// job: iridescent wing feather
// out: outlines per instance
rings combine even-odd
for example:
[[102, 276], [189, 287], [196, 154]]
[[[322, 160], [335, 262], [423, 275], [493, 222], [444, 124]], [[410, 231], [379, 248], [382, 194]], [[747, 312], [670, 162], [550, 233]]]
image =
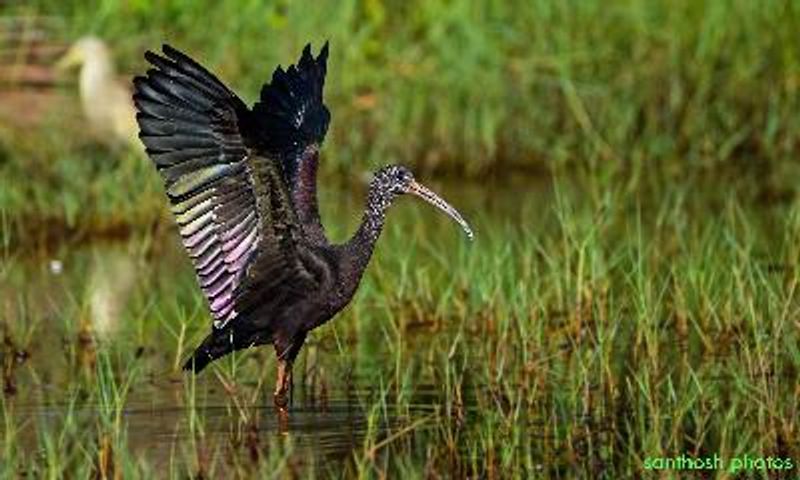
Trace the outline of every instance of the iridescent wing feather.
[[324, 230], [321, 224], [316, 195], [318, 153], [327, 131], [330, 120], [330, 113], [323, 101], [323, 94], [329, 45], [325, 43], [316, 58], [311, 53], [309, 45], [304, 49], [298, 62], [285, 69], [279, 66], [274, 72], [270, 82], [262, 87], [259, 101], [253, 106], [254, 122], [260, 145], [281, 163], [283, 175], [295, 206], [301, 223], [308, 239], [316, 243], [326, 242]]
[[283, 180], [282, 167], [265, 152], [260, 152], [258, 141], [252, 137], [252, 115], [240, 99], [209, 72], [184, 54], [166, 45], [161, 56], [148, 51], [146, 58], [153, 66], [145, 76], [135, 78], [135, 100], [141, 139], [163, 178], [184, 245], [194, 265], [200, 285], [208, 301], [216, 328], [222, 328], [248, 305], [247, 286], [259, 286], [265, 296], [281, 294], [270, 289], [290, 288], [305, 279], [296, 251], [298, 239], [296, 217]]
[[324, 84], [327, 68], [328, 44], [326, 41], [315, 59], [308, 44], [304, 49], [298, 62], [285, 69], [279, 66], [273, 73], [271, 81], [262, 87], [259, 100], [253, 107], [254, 120], [261, 144], [266, 151], [280, 159], [283, 166], [283, 173], [290, 191], [295, 191], [299, 182], [303, 181], [300, 172], [307, 157], [303, 154], [311, 147], [318, 147], [322, 142], [326, 134], [330, 120], [330, 113], [323, 101]]

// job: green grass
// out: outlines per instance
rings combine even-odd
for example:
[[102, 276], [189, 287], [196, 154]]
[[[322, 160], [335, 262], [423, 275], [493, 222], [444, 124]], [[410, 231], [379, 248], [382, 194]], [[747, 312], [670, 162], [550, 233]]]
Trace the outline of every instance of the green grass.
[[[80, 6], [41, 8], [44, 13], [66, 12], [67, 29], [74, 37], [91, 30], [118, 44], [121, 58], [130, 71], [142, 70], [141, 50], [169, 41], [184, 46], [216, 68], [251, 100], [276, 64], [293, 62], [303, 44], [330, 39], [333, 47], [327, 91], [335, 117], [328, 153], [340, 171], [394, 159], [414, 164], [417, 168], [442, 169], [476, 174], [506, 165], [524, 168], [549, 167], [555, 163], [680, 164], [702, 168], [730, 163], [743, 156], [760, 164], [774, 165], [797, 153], [800, 51], [794, 35], [800, 9], [790, 1], [641, 2], [476, 2], [337, 2], [312, 8], [306, 4], [221, 3], [213, 7], [194, 2], [173, 2], [160, 8], [144, 0], [122, 7], [111, 1], [100, 12]], [[197, 18], [214, 18], [219, 22], [211, 32], [196, 28]]]
[[[776, 1], [464, 2], [330, 2], [311, 8], [304, 2], [134, 2], [35, 2], [4, 8], [3, 14], [55, 15], [56, 36], [68, 40], [92, 32], [111, 41], [123, 72], [143, 72], [142, 50], [170, 41], [205, 62], [249, 102], [276, 64], [294, 61], [305, 42], [332, 41], [326, 98], [334, 114], [321, 172], [324, 222], [335, 241], [352, 233], [362, 204], [360, 172], [388, 162], [410, 164], [422, 179], [456, 179], [435, 186], [475, 224], [476, 242], [468, 245], [456, 227], [409, 199], [394, 208], [374, 261], [352, 305], [337, 319], [312, 334], [298, 361], [298, 411], [283, 425], [269, 406], [275, 365], [270, 348], [234, 355], [197, 378], [181, 375], [178, 366], [209, 328], [207, 314], [188, 262], [181, 253], [154, 168], [133, 154], [100, 150], [84, 134], [76, 102], [59, 103], [37, 130], [0, 127], [0, 365], [5, 395], [0, 396], [0, 476], [103, 478], [336, 477], [622, 478], [643, 477], [647, 457], [720, 454], [727, 464], [738, 455], [800, 459], [798, 424], [800, 211], [797, 203], [800, 61], [797, 3]], [[102, 332], [93, 321], [93, 295], [100, 286], [125, 284], [113, 264], [136, 272], [117, 324]], [[48, 263], [61, 259], [65, 273], [50, 274]], [[754, 471], [756, 479], [781, 472]]]
[[[247, 99], [253, 100], [275, 65], [293, 63], [305, 42], [333, 42], [326, 92], [334, 117], [327, 150], [331, 170], [347, 171], [396, 159], [420, 168], [475, 175], [504, 168], [549, 169], [555, 164], [610, 164], [626, 170], [657, 166], [659, 173], [676, 174], [680, 168], [709, 169], [742, 162], [741, 168], [771, 171], [797, 153], [800, 76], [800, 50], [795, 35], [800, 9], [794, 2], [711, 1], [529, 2], [380, 2], [267, 2], [105, 1], [93, 4], [39, 0], [8, 11], [57, 16], [65, 41], [92, 32], [110, 41], [125, 72], [141, 72], [145, 67], [141, 52], [167, 41], [186, 49], [215, 70]], [[197, 28], [202, 19], [213, 19], [213, 27]]]
[[[4, 8], [7, 15], [46, 15], [56, 19], [47, 24], [54, 41], [68, 42], [92, 32], [111, 43], [122, 73], [139, 75], [147, 68], [141, 54], [167, 41], [191, 52], [251, 103], [275, 66], [295, 61], [304, 43], [331, 40], [332, 49], [325, 95], [334, 117], [324, 150], [323, 179], [354, 179], [360, 172], [387, 163], [406, 163], [420, 174], [476, 179], [583, 170], [598, 178], [599, 189], [609, 182], [626, 184], [631, 190], [658, 189], [663, 184], [708, 179], [745, 184], [748, 193], [771, 201], [795, 198], [800, 138], [800, 43], [794, 40], [800, 9], [794, 2], [711, 1], [531, 2], [334, 2], [312, 5], [302, 2], [101, 2], [94, 4], [41, 0]], [[77, 102], [59, 103], [37, 130], [0, 126], [0, 176], [12, 179], [12, 188], [0, 190], [0, 204], [11, 219], [16, 244], [30, 241], [37, 222], [63, 227], [49, 237], [86, 232], [115, 232], [136, 225], [150, 225], [159, 214], [157, 186], [149, 166], [115, 160], [88, 145]], [[36, 182], [21, 181], [33, 173]], [[212, 18], [213, 26], [197, 28]]]
[[[109, 457], [123, 477], [218, 475], [248, 476], [261, 471], [277, 476], [421, 477], [431, 473], [502, 478], [572, 478], [576, 473], [611, 478], [641, 476], [645, 457], [720, 454], [726, 462], [743, 455], [800, 459], [797, 436], [798, 313], [796, 268], [800, 242], [800, 213], [795, 206], [752, 207], [726, 192], [712, 193], [676, 188], [653, 204], [613, 189], [593, 198], [581, 180], [556, 180], [552, 190], [523, 196], [522, 209], [511, 210], [502, 198], [483, 212], [484, 197], [459, 201], [475, 222], [476, 242], [469, 245], [446, 220], [406, 200], [394, 209], [370, 271], [350, 309], [314, 333], [298, 362], [298, 411], [285, 437], [268, 403], [274, 378], [272, 352], [267, 348], [234, 356], [195, 379], [179, 375], [178, 363], [206, 332], [207, 319], [188, 263], [181, 257], [173, 235], [134, 241], [133, 253], [144, 243], [173, 245], [140, 262], [140, 277], [114, 335], [87, 355], [78, 339], [88, 314], [86, 281], [96, 257], [88, 254], [67, 255], [63, 286], [42, 297], [39, 292], [36, 260], [15, 260], [0, 282], [19, 293], [3, 299], [14, 308], [4, 325], [11, 341], [31, 357], [13, 370], [18, 393], [3, 400], [6, 471], [58, 476], [100, 471], [100, 458]], [[344, 454], [329, 459], [312, 446], [330, 429], [359, 432]], [[167, 440], [154, 436], [142, 408], [168, 412], [157, 423], [176, 433]], [[55, 422], [24, 410], [31, 404], [66, 414]], [[39, 338], [63, 345], [64, 357], [50, 358]], [[346, 212], [328, 206], [325, 221], [341, 225]], [[352, 416], [344, 422], [336, 405], [350, 397]], [[46, 453], [36, 457], [26, 445], [36, 445]], [[519, 193], [504, 200], [519, 203]]]

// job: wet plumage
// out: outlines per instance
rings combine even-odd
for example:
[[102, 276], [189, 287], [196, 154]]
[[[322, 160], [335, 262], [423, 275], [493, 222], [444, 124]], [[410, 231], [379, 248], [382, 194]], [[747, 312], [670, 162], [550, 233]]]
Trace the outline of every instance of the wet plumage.
[[416, 181], [406, 167], [387, 166], [377, 172], [370, 185], [363, 221], [355, 235], [345, 244], [332, 244], [327, 240], [317, 208], [316, 177], [320, 149], [331, 118], [322, 96], [329, 52], [327, 42], [315, 58], [307, 45], [296, 65], [276, 69], [270, 82], [262, 88], [259, 101], [250, 109], [210, 72], [180, 51], [165, 45], [162, 56], [148, 51], [144, 56], [153, 66], [145, 76], [136, 77], [134, 98], [141, 139], [161, 176], [185, 247], [190, 257], [213, 318], [212, 330], [184, 367], [199, 372], [211, 361], [238, 349], [271, 343], [280, 362], [275, 400], [278, 407], [286, 407], [286, 394], [291, 382], [291, 366], [309, 331], [327, 321], [348, 304], [358, 286], [384, 224], [386, 211], [398, 194], [413, 193], [445, 211], [471, 233], [459, 213]]

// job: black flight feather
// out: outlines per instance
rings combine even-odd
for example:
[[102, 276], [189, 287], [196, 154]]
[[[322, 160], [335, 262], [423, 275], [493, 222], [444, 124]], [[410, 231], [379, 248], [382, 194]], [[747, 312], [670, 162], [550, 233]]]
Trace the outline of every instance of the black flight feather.
[[293, 186], [300, 160], [298, 154], [311, 145], [320, 145], [324, 139], [330, 120], [330, 113], [323, 101], [323, 91], [327, 66], [328, 42], [326, 42], [315, 59], [312, 54], [310, 45], [306, 45], [297, 64], [289, 66], [286, 70], [279, 66], [274, 72], [271, 81], [263, 86], [260, 95], [260, 99], [253, 107], [254, 122], [258, 125], [259, 145], [267, 151], [281, 157], [287, 183]]
[[[280, 159], [259, 147], [257, 133], [270, 136], [271, 132], [258, 132], [255, 116], [240, 99], [210, 72], [183, 53], [165, 44], [162, 55], [147, 51], [145, 57], [152, 66], [145, 75], [134, 79], [134, 95], [141, 140], [162, 177], [184, 245], [192, 262], [214, 318], [215, 332], [221, 331], [242, 314], [253, 283], [261, 282], [261, 275], [273, 268], [271, 263], [293, 266], [292, 272], [303, 272], [297, 265], [295, 213], [282, 174]], [[283, 298], [295, 288], [294, 283], [305, 281], [297, 275], [285, 274], [281, 283], [273, 283], [259, 291], [259, 299]]]

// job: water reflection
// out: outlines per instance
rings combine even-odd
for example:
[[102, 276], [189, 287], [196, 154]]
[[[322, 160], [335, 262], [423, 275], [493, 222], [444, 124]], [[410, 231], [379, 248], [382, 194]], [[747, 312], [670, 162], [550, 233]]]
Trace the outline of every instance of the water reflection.
[[130, 245], [112, 245], [101, 252], [94, 252], [91, 259], [88, 287], [88, 306], [90, 327], [99, 340], [106, 340], [112, 337], [118, 330], [120, 319], [136, 283], [138, 274], [137, 265], [143, 265], [138, 259], [135, 253]]
[[[3, 400], [4, 408], [12, 410], [15, 425], [33, 425], [37, 428], [21, 428], [16, 442], [36, 449], [42, 430], [57, 436], [67, 415], [89, 432], [97, 428], [97, 420], [109, 406], [102, 403], [100, 362], [107, 358], [116, 387], [127, 385], [119, 408], [128, 446], [146, 457], [149, 465], [170, 466], [177, 451], [199, 441], [212, 450], [236, 448], [267, 448], [271, 439], [289, 437], [299, 456], [313, 463], [321, 458], [345, 460], [366, 448], [365, 437], [386, 438], [410, 428], [424, 431], [429, 414], [443, 412], [452, 399], [442, 398], [447, 389], [418, 374], [423, 367], [430, 373], [434, 339], [455, 337], [446, 325], [435, 326], [425, 319], [402, 321], [404, 338], [394, 346], [395, 326], [372, 318], [373, 306], [387, 300], [368, 287], [359, 294], [370, 298], [360, 312], [312, 334], [298, 361], [294, 408], [287, 418], [277, 416], [271, 405], [270, 388], [275, 364], [270, 347], [244, 353], [240, 360], [227, 359], [197, 378], [184, 375], [176, 368], [209, 327], [209, 319], [191, 267], [172, 227], [159, 238], [133, 238], [127, 242], [61, 248], [42, 257], [18, 258], [0, 279], [0, 312], [4, 313], [3, 325], [16, 348], [30, 352], [30, 359], [12, 370], [18, 390]], [[398, 244], [413, 251], [423, 270], [431, 263], [449, 265], [457, 258], [440, 252], [456, 252], [465, 239], [442, 218], [415, 202], [401, 202], [390, 213], [389, 227], [378, 247], [378, 255], [369, 274], [382, 279], [400, 260], [391, 254]], [[434, 182], [432, 186], [454, 201], [480, 232], [488, 228], [487, 217], [506, 225], [517, 224], [516, 216], [533, 217], [521, 206], [519, 190], [496, 195], [469, 188], [449, 188]], [[323, 219], [334, 241], [345, 240], [359, 222], [363, 195], [323, 191]], [[470, 410], [469, 392], [459, 392], [460, 409]], [[529, 205], [546, 192], [536, 189], [526, 193]], [[404, 237], [411, 231], [418, 240], [410, 245]], [[483, 248], [480, 242], [469, 248]], [[155, 243], [159, 251], [148, 250]]]
[[[134, 454], [146, 456], [150, 465], [156, 468], [167, 467], [175, 461], [175, 448], [199, 444], [206, 451], [251, 455], [250, 450], [256, 450], [261, 456], [279, 440], [291, 440], [294, 455], [309, 462], [347, 461], [354, 453], [365, 447], [365, 438], [368, 434], [379, 439], [408, 426], [414, 418], [425, 418], [435, 407], [428, 397], [413, 399], [410, 404], [397, 405], [390, 401], [382, 402], [381, 412], [371, 411], [365, 399], [374, 398], [374, 392], [354, 391], [326, 402], [324, 406], [310, 405], [302, 400], [296, 401], [290, 415], [279, 415], [265, 396], [256, 404], [239, 411], [219, 390], [205, 389], [200, 395], [202, 406], [186, 406], [179, 387], [171, 392], [178, 402], [162, 403], [171, 393], [146, 386], [126, 401], [120, 416], [127, 442]], [[90, 402], [40, 404], [15, 401], [6, 397], [6, 407], [26, 425], [35, 425], [36, 429], [21, 429], [14, 440], [18, 445], [35, 450], [39, 440], [37, 429], [49, 430], [57, 434], [64, 427], [65, 417], [69, 416], [69, 422], [88, 431], [96, 428], [98, 413], [106, 407]], [[416, 433], [427, 427], [424, 421], [415, 426]], [[3, 446], [4, 437], [0, 435], [0, 450]]]

